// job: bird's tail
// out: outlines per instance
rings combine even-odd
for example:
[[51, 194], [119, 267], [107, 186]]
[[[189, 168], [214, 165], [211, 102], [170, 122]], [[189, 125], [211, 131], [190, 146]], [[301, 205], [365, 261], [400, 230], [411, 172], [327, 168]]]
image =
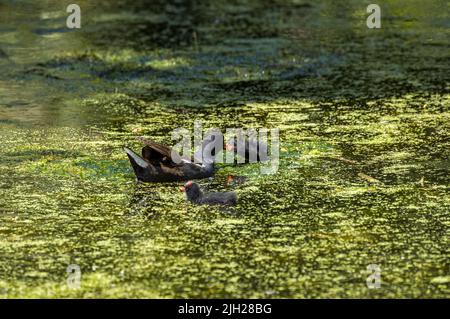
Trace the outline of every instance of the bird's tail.
[[149, 165], [149, 163], [147, 162], [140, 156], [130, 149], [126, 147], [123, 148], [123, 149], [128, 156], [129, 159], [132, 165], [135, 170], [139, 168], [144, 169], [148, 167]]

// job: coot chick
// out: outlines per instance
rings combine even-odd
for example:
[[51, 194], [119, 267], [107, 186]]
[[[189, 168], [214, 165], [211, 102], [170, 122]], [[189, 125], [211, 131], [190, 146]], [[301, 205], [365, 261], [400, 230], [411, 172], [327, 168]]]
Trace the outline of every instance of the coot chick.
[[224, 149], [229, 151], [233, 151], [235, 155], [237, 154], [243, 158], [244, 163], [255, 162], [264, 162], [270, 159], [267, 153], [268, 148], [266, 143], [262, 141], [258, 141], [246, 139], [242, 146], [243, 146], [243, 151], [240, 150], [238, 144], [238, 140], [234, 139], [224, 144]]
[[235, 192], [222, 192], [208, 193], [204, 194], [200, 189], [199, 185], [191, 181], [189, 181], [180, 189], [186, 192], [186, 196], [187, 200], [194, 204], [199, 205], [236, 205], [237, 201], [237, 196]]

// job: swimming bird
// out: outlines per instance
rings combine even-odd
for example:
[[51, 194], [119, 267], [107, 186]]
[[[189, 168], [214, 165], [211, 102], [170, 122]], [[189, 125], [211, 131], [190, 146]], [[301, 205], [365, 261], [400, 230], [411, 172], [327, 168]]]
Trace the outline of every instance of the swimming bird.
[[183, 181], [193, 179], [200, 179], [212, 176], [214, 172], [214, 158], [215, 154], [214, 145], [214, 138], [210, 137], [203, 141], [202, 148], [204, 154], [211, 154], [209, 157], [205, 158], [201, 164], [193, 162], [182, 158], [180, 163], [176, 163], [172, 157], [172, 148], [153, 141], [140, 139], [146, 144], [142, 149], [142, 156], [140, 156], [128, 147], [123, 148], [128, 157], [133, 168], [138, 181], [147, 182], [164, 182]]
[[[267, 153], [268, 149], [267, 148], [267, 144], [261, 141], [257, 141], [252, 139], [245, 138], [245, 141], [241, 141], [238, 137], [238, 139], [233, 139], [231, 142], [229, 141], [224, 144], [224, 149], [229, 151], [233, 151], [235, 155], [237, 154], [244, 159], [244, 163], [249, 163], [251, 159], [253, 162], [264, 162], [269, 160], [269, 157]], [[238, 147], [241, 146], [241, 148]]]
[[186, 199], [192, 203], [198, 205], [237, 205], [237, 196], [235, 192], [223, 192], [207, 193], [203, 193], [200, 188], [199, 185], [189, 180], [180, 190], [186, 192]]

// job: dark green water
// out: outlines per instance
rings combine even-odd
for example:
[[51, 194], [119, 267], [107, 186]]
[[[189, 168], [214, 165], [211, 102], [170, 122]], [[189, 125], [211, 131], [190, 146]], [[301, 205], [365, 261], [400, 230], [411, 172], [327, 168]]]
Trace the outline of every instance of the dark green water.
[[[315, 298], [450, 297], [449, 229], [450, 81], [449, 7], [447, 1], [378, 1], [382, 9], [382, 29], [366, 28], [366, 6], [372, 1], [310, 1], [233, 2], [139, 1], [77, 1], [82, 11], [82, 29], [67, 30], [65, 6], [58, 1], [5, 1], [0, 2], [0, 297], [100, 297], [198, 297]], [[275, 175], [260, 175], [258, 165], [220, 165], [213, 180], [198, 181], [204, 189], [237, 191], [240, 204], [231, 211], [189, 205], [177, 190], [179, 184], [135, 184], [133, 173], [121, 148], [125, 144], [138, 150], [137, 133], [171, 145], [170, 131], [178, 127], [192, 128], [195, 119], [203, 122], [203, 127], [253, 127], [280, 128], [280, 169]], [[366, 284], [369, 263], [381, 266], [381, 288], [369, 290]], [[81, 266], [81, 289], [70, 289], [66, 283], [69, 263]], [[243, 185], [227, 185], [228, 174], [248, 177]]]

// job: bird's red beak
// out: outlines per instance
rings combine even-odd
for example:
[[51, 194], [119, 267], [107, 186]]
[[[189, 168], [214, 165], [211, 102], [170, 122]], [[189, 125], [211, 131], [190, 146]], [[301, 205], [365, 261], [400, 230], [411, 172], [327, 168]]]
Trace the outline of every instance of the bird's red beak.
[[180, 192], [183, 192], [187, 189], [183, 186], [181, 186], [179, 189]]
[[232, 145], [228, 143], [225, 144], [225, 149], [229, 151], [232, 151], [234, 149], [233, 145]]

